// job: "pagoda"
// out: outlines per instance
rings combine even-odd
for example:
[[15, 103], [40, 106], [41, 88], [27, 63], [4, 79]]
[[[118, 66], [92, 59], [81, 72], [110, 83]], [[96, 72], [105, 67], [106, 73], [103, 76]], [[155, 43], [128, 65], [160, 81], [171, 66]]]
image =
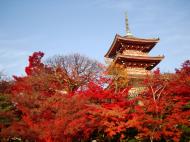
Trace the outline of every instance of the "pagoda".
[[148, 39], [138, 38], [133, 36], [129, 29], [128, 21], [128, 17], [126, 16], [125, 20], [126, 26], [126, 34], [125, 36], [121, 36], [117, 34], [116, 34], [112, 44], [108, 51], [104, 56], [106, 60], [110, 62], [111, 60], [110, 66], [113, 65], [120, 65], [127, 73], [129, 80], [140, 79], [144, 78], [146, 75], [150, 75], [153, 68], [160, 63], [160, 61], [165, 57], [163, 56], [149, 56], [148, 54], [155, 45], [159, 42], [159, 38], [154, 38]]

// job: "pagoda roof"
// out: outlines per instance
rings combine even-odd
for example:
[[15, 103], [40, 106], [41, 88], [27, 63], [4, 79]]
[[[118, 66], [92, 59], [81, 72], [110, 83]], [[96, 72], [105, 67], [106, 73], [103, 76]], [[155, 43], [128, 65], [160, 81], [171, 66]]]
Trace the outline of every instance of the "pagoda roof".
[[128, 67], [135, 67], [132, 65], [136, 65], [138, 67], [142, 67], [146, 69], [147, 70], [151, 70], [158, 64], [159, 64], [162, 59], [164, 59], [164, 56], [156, 56], [154, 57], [150, 56], [152, 57], [148, 56], [137, 56], [123, 55], [119, 54], [119, 56], [118, 54], [114, 60], [114, 63], [117, 64], [117, 63], [122, 64]]
[[142, 51], [145, 52], [149, 52], [156, 44], [159, 40], [159, 38], [146, 39], [134, 37], [135, 36], [121, 36], [117, 34], [116, 35], [112, 44], [110, 48], [106, 54], [105, 57], [110, 58], [114, 58], [116, 56], [118, 49], [119, 49], [123, 46], [121, 45], [140, 45], [145, 46], [146, 44], [146, 49]]

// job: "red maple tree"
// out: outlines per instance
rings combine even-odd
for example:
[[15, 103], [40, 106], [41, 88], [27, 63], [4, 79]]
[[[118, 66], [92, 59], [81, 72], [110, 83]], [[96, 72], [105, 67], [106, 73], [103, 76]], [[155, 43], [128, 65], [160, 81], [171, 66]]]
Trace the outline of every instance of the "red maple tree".
[[[146, 80], [147, 88], [144, 92], [137, 97], [141, 105], [137, 105], [134, 110], [134, 115], [133, 119], [129, 121], [130, 125], [138, 130], [138, 134], [135, 138], [142, 140], [154, 141], [167, 140], [179, 141], [183, 133], [183, 127], [190, 127], [190, 109], [184, 109], [190, 102], [190, 83], [189, 68], [183, 68], [175, 74], [169, 74], [161, 75], [158, 69], [155, 71], [154, 75]], [[183, 72], [186, 71], [188, 70], [188, 72]]]
[[70, 84], [75, 80], [70, 79], [61, 68], [53, 69], [40, 61], [44, 54], [41, 52], [36, 52], [31, 56], [29, 58], [29, 66], [26, 67], [26, 76], [22, 77], [14, 77], [14, 82], [12, 87], [11, 100], [14, 106], [19, 113], [19, 118], [13, 120], [13, 122], [8, 126], [1, 128], [0, 137], [8, 140], [16, 138], [18, 139], [31, 141], [54, 142], [87, 141], [95, 139], [98, 141], [128, 141], [133, 139], [133, 141], [160, 141], [164, 140], [177, 141], [189, 141], [189, 131], [187, 131], [183, 128], [189, 129], [190, 125], [190, 71], [190, 63], [188, 60], [183, 64], [181, 69], [176, 70], [176, 74], [168, 74], [166, 75], [160, 74], [159, 70], [156, 70], [153, 76], [149, 76], [145, 81], [147, 86], [143, 93], [134, 98], [128, 97], [128, 92], [130, 88], [126, 88], [116, 91], [111, 87], [106, 87], [111, 82], [105, 78], [98, 78], [96, 82], [89, 82], [84, 90], [80, 90], [70, 91]]

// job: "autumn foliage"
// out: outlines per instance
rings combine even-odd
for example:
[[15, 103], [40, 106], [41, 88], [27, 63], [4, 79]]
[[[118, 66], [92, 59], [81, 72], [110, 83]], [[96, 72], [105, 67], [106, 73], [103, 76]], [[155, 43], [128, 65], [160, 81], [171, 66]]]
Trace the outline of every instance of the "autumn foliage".
[[13, 119], [7, 124], [1, 122], [0, 133], [0, 137], [2, 141], [29, 141], [53, 142], [92, 141], [92, 140], [113, 142], [118, 141], [190, 141], [190, 127], [190, 61], [187, 61], [183, 64], [181, 69], [176, 69], [176, 73], [172, 74], [161, 74], [157, 69], [153, 75], [146, 78], [142, 84], [146, 84], [145, 90], [136, 97], [132, 98], [128, 96], [129, 86], [115, 91], [115, 87], [107, 87], [112, 85], [113, 81], [108, 80], [106, 77], [98, 77], [96, 81], [90, 81], [85, 87], [85, 89], [70, 89], [75, 82], [75, 80], [69, 77], [62, 68], [53, 68], [41, 62], [41, 58], [45, 55], [41, 52], [35, 52], [29, 59], [29, 64], [26, 68], [26, 76], [20, 77], [14, 76], [14, 81], [11, 87], [10, 98], [9, 102], [13, 109], [7, 111], [1, 110], [2, 115], [8, 112], [15, 115], [10, 115]]

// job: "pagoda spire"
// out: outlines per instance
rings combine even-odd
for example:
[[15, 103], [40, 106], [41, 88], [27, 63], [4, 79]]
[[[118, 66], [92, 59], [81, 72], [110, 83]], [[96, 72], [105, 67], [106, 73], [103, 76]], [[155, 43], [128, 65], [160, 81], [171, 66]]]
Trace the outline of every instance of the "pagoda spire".
[[130, 31], [129, 27], [128, 18], [127, 12], [125, 12], [125, 17], [126, 31], [126, 35], [129, 36], [133, 36], [131, 32]]

